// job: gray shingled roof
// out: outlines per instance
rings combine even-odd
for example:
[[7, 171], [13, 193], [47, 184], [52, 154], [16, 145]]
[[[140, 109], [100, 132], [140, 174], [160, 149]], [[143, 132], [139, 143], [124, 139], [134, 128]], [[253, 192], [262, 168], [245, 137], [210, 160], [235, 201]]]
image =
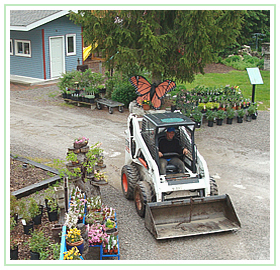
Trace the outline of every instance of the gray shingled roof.
[[56, 13], [60, 12], [62, 10], [11, 10], [10, 13], [10, 26], [27, 26], [38, 21]]

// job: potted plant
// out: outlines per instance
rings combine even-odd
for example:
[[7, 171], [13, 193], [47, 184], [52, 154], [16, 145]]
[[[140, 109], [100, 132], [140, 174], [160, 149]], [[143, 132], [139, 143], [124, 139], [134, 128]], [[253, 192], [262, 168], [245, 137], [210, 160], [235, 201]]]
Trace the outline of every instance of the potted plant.
[[105, 219], [109, 219], [114, 220], [115, 218], [115, 210], [114, 208], [105, 206], [103, 209], [103, 214], [105, 218]]
[[99, 90], [99, 93], [103, 93], [103, 95], [106, 91], [105, 85], [101, 84], [99, 85], [97, 85], [97, 89]]
[[77, 226], [78, 219], [78, 215], [79, 213], [70, 208], [69, 209], [67, 213], [65, 213], [65, 221], [64, 225], [69, 229], [75, 228], [76, 224]]
[[118, 252], [117, 236], [112, 235], [108, 235], [108, 236], [104, 238], [103, 247], [104, 253], [107, 254], [117, 254]]
[[28, 244], [30, 251], [31, 260], [42, 260], [47, 258], [48, 256], [48, 251], [47, 249], [49, 245], [49, 240], [48, 238], [44, 236], [44, 232], [43, 231], [35, 230], [31, 233], [31, 237], [28, 242]]
[[257, 117], [257, 105], [255, 104], [251, 104], [248, 109], [247, 111], [249, 116], [251, 116], [251, 118], [255, 120]]
[[49, 221], [57, 221], [58, 219], [59, 208], [57, 203], [56, 199], [49, 196], [48, 195], [45, 199], [46, 206], [48, 215]]
[[206, 104], [204, 103], [200, 103], [198, 104], [198, 108], [202, 113], [206, 113], [207, 109], [206, 108]]
[[230, 124], [232, 124], [233, 119], [235, 116], [235, 110], [233, 108], [229, 107], [226, 112], [227, 122], [225, 123]]
[[66, 160], [72, 163], [72, 165], [76, 165], [79, 164], [79, 161], [77, 156], [74, 152], [70, 151], [72, 152], [68, 152], [67, 155]]
[[104, 239], [107, 235], [108, 234], [104, 233], [103, 228], [101, 225], [97, 225], [93, 224], [94, 225], [89, 226], [88, 231], [88, 240], [90, 245], [100, 245]]
[[80, 148], [86, 146], [88, 143], [89, 139], [84, 136], [79, 138], [78, 138], [74, 140], [74, 148]]
[[209, 127], [213, 127], [214, 120], [216, 116], [216, 112], [209, 110], [207, 110], [206, 114], [206, 118], [208, 121], [208, 125]]
[[67, 250], [69, 250], [73, 248], [75, 246], [77, 247], [81, 255], [83, 253], [84, 245], [84, 241], [81, 235], [81, 231], [76, 228], [70, 228], [66, 236], [66, 244]]
[[41, 219], [43, 210], [43, 206], [38, 205], [38, 204], [34, 198], [32, 196], [29, 200], [28, 210], [31, 216], [35, 226], [41, 224]]
[[19, 202], [19, 215], [20, 215], [22, 219], [22, 223], [24, 231], [24, 234], [30, 235], [33, 231], [33, 227], [34, 223], [32, 220], [31, 214], [28, 209], [27, 199], [21, 199]]
[[247, 122], [251, 122], [252, 118], [252, 115], [256, 113], [256, 107], [254, 105], [250, 105], [247, 110], [246, 119]]
[[102, 203], [101, 198], [100, 196], [97, 196], [89, 198], [87, 200], [87, 211], [90, 212], [100, 212], [101, 210]]
[[242, 123], [243, 122], [243, 118], [245, 114], [246, 113], [244, 109], [239, 109], [237, 112], [237, 123]]
[[192, 113], [192, 117], [194, 120], [196, 124], [196, 126], [195, 124], [196, 128], [200, 128], [202, 120], [202, 114], [199, 110], [198, 108], [195, 108]]
[[104, 228], [104, 232], [105, 230], [106, 234], [112, 234], [116, 236], [118, 234], [118, 230], [117, 230], [115, 221], [108, 218], [104, 224], [103, 226]]
[[16, 197], [17, 196], [11, 195], [10, 196], [10, 215], [12, 218], [13, 216], [15, 221], [17, 224], [19, 210], [19, 206], [18, 201]]
[[223, 110], [218, 110], [217, 113], [216, 117], [217, 119], [217, 125], [222, 125], [223, 119], [225, 119], [226, 115], [225, 111]]
[[144, 110], [149, 110], [150, 109], [151, 101], [147, 100], [143, 100], [140, 105], [141, 105]]
[[63, 260], [81, 260], [81, 255], [77, 247], [75, 245], [74, 247], [67, 251], [63, 253], [64, 255]]
[[18, 244], [15, 238], [15, 233], [14, 235], [13, 231], [16, 225], [16, 222], [14, 217], [11, 217], [10, 220], [10, 259], [13, 260], [18, 260]]
[[102, 171], [95, 170], [94, 172], [94, 176], [93, 181], [97, 182], [101, 182], [105, 183], [103, 182], [107, 183], [107, 175], [106, 177], [105, 172], [100, 172]]

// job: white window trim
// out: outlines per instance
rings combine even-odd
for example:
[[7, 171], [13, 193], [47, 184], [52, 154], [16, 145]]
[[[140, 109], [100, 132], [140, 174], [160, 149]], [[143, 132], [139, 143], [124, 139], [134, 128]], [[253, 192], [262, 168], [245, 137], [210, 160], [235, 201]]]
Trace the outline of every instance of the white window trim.
[[[76, 55], [76, 34], [67, 34], [66, 37], [66, 54], [67, 56]], [[68, 37], [73, 37], [73, 49], [74, 51], [70, 53], [68, 51]]]
[[[27, 40], [16, 40], [15, 38], [14, 42], [15, 46], [15, 55], [20, 56], [27, 57], [31, 57], [31, 41]], [[21, 53], [18, 52], [18, 43], [28, 43], [29, 45], [29, 54]]]
[[13, 41], [14, 40], [10, 39], [10, 55], [13, 55], [14, 50], [13, 47]]

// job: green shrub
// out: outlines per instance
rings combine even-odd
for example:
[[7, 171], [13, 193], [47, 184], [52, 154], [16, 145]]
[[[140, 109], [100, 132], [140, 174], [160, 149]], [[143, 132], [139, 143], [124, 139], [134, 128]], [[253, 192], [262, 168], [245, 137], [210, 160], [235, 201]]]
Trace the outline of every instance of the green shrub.
[[264, 60], [257, 57], [253, 57], [249, 55], [244, 55], [243, 59], [240, 58], [240, 56], [236, 55], [229, 57], [221, 61], [221, 63], [225, 64], [225, 65], [233, 67], [235, 69], [240, 70], [244, 70], [247, 68], [256, 67], [260, 67], [258, 68], [263, 69], [263, 66]]
[[77, 72], [76, 70], [72, 70], [74, 71], [67, 72], [63, 74], [61, 78], [59, 78], [59, 82], [57, 84], [60, 90], [64, 91], [66, 88], [66, 87], [70, 88], [74, 88], [75, 78]]
[[233, 55], [233, 56], [226, 58], [226, 62], [228, 63], [233, 62], [239, 62], [241, 59], [242, 58], [238, 55]]
[[115, 86], [111, 96], [112, 100], [113, 100], [124, 103], [126, 108], [127, 106], [128, 108], [129, 103], [137, 98], [137, 95], [133, 86], [127, 81], [122, 81], [115, 85]]
[[69, 72], [64, 73], [61, 78], [59, 78], [58, 86], [60, 90], [65, 91], [66, 87], [70, 88], [75, 88], [76, 86], [76, 82], [80, 83], [79, 84], [79, 89], [85, 88], [89, 88], [93, 89], [97, 91], [98, 86], [103, 84], [104, 82], [104, 76], [100, 73], [93, 73], [91, 69], [88, 69], [83, 72], [75, 70], [73, 70]]

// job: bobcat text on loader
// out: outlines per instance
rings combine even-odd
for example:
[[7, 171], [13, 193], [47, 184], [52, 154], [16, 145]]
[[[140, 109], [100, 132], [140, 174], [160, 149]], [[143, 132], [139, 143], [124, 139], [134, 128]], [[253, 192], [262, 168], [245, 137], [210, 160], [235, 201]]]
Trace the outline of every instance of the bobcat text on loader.
[[[195, 123], [189, 118], [178, 112], [168, 112], [164, 113], [145, 114], [143, 117], [138, 117], [134, 114], [130, 114], [128, 118], [125, 143], [125, 164], [122, 168], [121, 175], [121, 183], [124, 196], [128, 199], [134, 199], [137, 212], [141, 217], [145, 217], [145, 227], [158, 239], [173, 238], [226, 231], [235, 230], [241, 227], [239, 219], [228, 195], [218, 195], [218, 190], [214, 179], [209, 174], [206, 162], [197, 150], [194, 139]], [[175, 135], [179, 140], [181, 147], [189, 149], [187, 155], [179, 156], [185, 166], [185, 173], [178, 173], [178, 169], [173, 165], [168, 164], [166, 168], [166, 175], [160, 175], [159, 166], [159, 141], [165, 136], [167, 128], [175, 127]], [[177, 154], [175, 153], [166, 153], [169, 157]]]

